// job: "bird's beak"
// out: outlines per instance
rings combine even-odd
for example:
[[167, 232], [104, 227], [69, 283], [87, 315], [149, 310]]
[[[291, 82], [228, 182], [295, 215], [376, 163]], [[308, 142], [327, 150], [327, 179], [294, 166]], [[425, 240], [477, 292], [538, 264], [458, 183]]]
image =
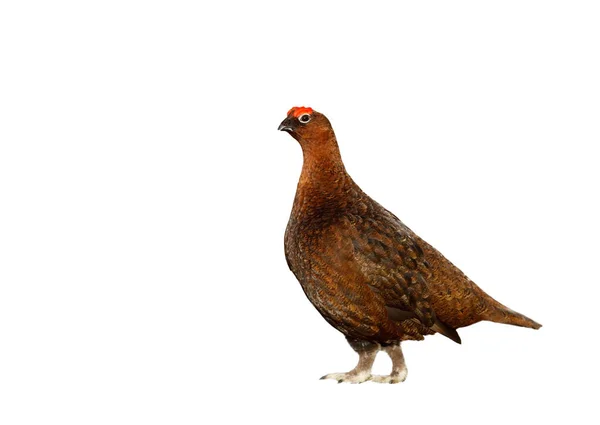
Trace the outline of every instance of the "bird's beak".
[[295, 128], [294, 122], [293, 118], [288, 117], [279, 125], [278, 130], [281, 131], [293, 132]]

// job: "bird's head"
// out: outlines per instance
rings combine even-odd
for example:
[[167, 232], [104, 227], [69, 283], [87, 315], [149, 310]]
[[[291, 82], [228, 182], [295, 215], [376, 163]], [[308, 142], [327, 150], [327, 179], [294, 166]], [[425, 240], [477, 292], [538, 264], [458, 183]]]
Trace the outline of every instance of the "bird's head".
[[309, 107], [293, 107], [288, 111], [287, 116], [278, 127], [278, 130], [287, 132], [295, 139], [299, 141], [302, 146], [311, 143], [326, 141], [334, 137], [333, 131], [329, 120], [322, 114]]
[[287, 132], [300, 143], [303, 152], [304, 164], [300, 182], [323, 179], [323, 172], [327, 179], [345, 172], [335, 135], [329, 120], [322, 114], [308, 107], [293, 107], [288, 111], [287, 116], [279, 126], [278, 130]]

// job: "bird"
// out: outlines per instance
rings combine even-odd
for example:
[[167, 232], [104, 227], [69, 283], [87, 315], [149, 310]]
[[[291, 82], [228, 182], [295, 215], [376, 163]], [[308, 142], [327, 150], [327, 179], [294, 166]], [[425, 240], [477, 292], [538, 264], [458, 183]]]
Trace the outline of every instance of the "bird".
[[[437, 250], [417, 235], [393, 214], [363, 192], [346, 171], [332, 125], [326, 116], [308, 107], [292, 107], [277, 129], [292, 136], [300, 144], [303, 155], [303, 164], [284, 238], [285, 256], [288, 266], [299, 282], [307, 298], [327, 322], [343, 334], [359, 358], [356, 368], [344, 373], [331, 373], [320, 378], [355, 384], [368, 381], [395, 384], [406, 380], [407, 369], [400, 343], [409, 340], [423, 340], [425, 336], [438, 333], [457, 343], [462, 343], [457, 330], [484, 320], [535, 329], [541, 328], [540, 324], [498, 302], [480, 288]], [[393, 360], [390, 375], [372, 375], [371, 371], [376, 355], [382, 350]]]

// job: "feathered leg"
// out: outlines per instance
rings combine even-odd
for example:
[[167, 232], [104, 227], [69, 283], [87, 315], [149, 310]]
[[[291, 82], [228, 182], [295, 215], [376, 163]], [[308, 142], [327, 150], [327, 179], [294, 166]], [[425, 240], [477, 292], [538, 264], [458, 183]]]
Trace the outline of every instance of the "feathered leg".
[[320, 379], [334, 379], [338, 381], [338, 383], [346, 382], [351, 383], [362, 383], [371, 379], [371, 370], [377, 354], [381, 347], [379, 344], [356, 340], [347, 339], [350, 345], [359, 355], [359, 359], [358, 363], [354, 369], [345, 373], [334, 373], [325, 375]]
[[391, 374], [386, 376], [374, 375], [372, 377], [372, 382], [384, 383], [388, 383], [392, 384], [402, 382], [407, 378], [407, 369], [402, 351], [399, 343], [391, 345], [382, 348], [390, 357], [392, 361], [392, 370]]

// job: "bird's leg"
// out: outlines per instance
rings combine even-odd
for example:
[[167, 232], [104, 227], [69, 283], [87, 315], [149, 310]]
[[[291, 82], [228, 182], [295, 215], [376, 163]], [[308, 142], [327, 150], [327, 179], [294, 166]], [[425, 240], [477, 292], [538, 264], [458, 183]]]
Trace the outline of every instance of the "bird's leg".
[[388, 383], [392, 384], [402, 382], [407, 378], [407, 369], [402, 351], [399, 343], [395, 344], [389, 345], [382, 348], [390, 357], [392, 361], [392, 370], [391, 374], [386, 376], [374, 375], [372, 377], [372, 382], [384, 383]]
[[380, 349], [380, 345], [378, 344], [365, 341], [347, 339], [351, 346], [359, 355], [359, 359], [358, 363], [354, 369], [345, 373], [334, 373], [325, 375], [320, 379], [333, 379], [338, 381], [338, 383], [346, 382], [351, 383], [362, 383], [371, 379], [371, 370], [377, 354]]

